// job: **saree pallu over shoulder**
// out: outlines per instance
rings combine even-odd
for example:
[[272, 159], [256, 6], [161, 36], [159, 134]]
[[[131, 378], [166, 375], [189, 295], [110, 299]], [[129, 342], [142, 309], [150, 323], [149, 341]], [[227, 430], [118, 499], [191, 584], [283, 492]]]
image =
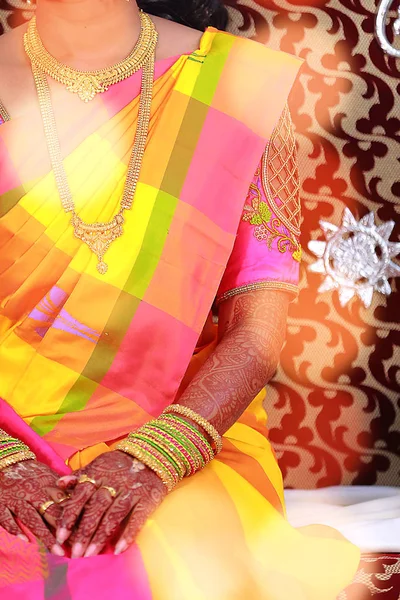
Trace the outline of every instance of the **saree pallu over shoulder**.
[[[126, 215], [124, 234], [107, 252], [108, 273], [98, 275], [95, 256], [75, 237], [67, 215], [62, 211], [52, 172], [25, 181], [22, 175], [27, 160], [35, 161], [41, 151], [38, 144], [30, 156], [16, 152], [12, 120], [0, 127], [0, 165], [4, 173], [0, 195], [0, 396], [65, 459], [82, 448], [117, 438], [156, 415], [174, 400], [208, 315], [231, 252], [249, 186], [270, 134], [278, 121], [301, 60], [211, 28], [204, 34], [199, 51], [179, 58], [170, 69], [156, 79], [149, 137], [133, 207]], [[138, 98], [129, 97], [129, 82], [123, 82], [127, 103], [66, 156], [64, 163], [78, 213], [84, 221], [109, 221], [118, 209], [137, 120]]]

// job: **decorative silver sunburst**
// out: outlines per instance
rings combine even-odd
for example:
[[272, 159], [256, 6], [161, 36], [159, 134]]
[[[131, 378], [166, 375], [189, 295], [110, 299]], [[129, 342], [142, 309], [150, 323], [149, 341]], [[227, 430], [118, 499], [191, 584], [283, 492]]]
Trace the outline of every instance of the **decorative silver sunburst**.
[[375, 224], [374, 213], [369, 213], [357, 221], [349, 209], [345, 208], [340, 227], [325, 221], [319, 221], [327, 241], [309, 241], [308, 246], [309, 250], [318, 257], [317, 261], [308, 267], [311, 272], [324, 274], [325, 278], [318, 291], [323, 292], [331, 290], [338, 290], [340, 303], [343, 307], [356, 295], [360, 298], [366, 308], [370, 307], [374, 291], [387, 295], [391, 294], [391, 287], [387, 278], [400, 276], [400, 267], [391, 261], [400, 251], [400, 243], [388, 242], [394, 226], [394, 221], [389, 221], [379, 225]]
[[[375, 25], [375, 33], [380, 45], [384, 52], [393, 57], [400, 58], [400, 48], [389, 42], [387, 35], [387, 20], [392, 7], [394, 11], [394, 5], [397, 0], [380, 0]], [[400, 7], [397, 8], [398, 15], [397, 19], [392, 24], [394, 36], [400, 36]]]

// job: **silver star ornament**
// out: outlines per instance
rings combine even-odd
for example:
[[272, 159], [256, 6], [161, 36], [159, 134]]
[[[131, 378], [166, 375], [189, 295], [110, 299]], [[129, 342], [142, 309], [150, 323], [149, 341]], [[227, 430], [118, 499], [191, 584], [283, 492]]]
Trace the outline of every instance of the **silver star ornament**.
[[319, 288], [319, 293], [337, 289], [341, 306], [345, 306], [353, 297], [358, 296], [366, 308], [370, 307], [374, 291], [379, 292], [387, 296], [391, 294], [391, 287], [387, 278], [400, 276], [400, 266], [391, 261], [400, 251], [400, 243], [389, 242], [389, 238], [394, 227], [394, 221], [389, 221], [379, 225], [375, 224], [374, 212], [369, 213], [357, 221], [349, 209], [345, 208], [340, 227], [325, 221], [319, 221], [327, 241], [309, 241], [308, 248], [319, 259], [308, 267], [310, 271], [325, 275], [325, 279]]

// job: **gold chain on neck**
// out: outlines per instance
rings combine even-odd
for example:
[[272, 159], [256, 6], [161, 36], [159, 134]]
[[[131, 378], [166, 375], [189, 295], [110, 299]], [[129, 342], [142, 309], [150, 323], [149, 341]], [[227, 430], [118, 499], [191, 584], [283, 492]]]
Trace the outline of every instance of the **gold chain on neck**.
[[138, 40], [128, 57], [114, 65], [108, 68], [92, 71], [83, 71], [72, 68], [57, 61], [45, 48], [38, 33], [35, 15], [30, 21], [24, 37], [24, 48], [32, 63], [45, 73], [65, 86], [67, 90], [78, 95], [81, 100], [88, 102], [98, 94], [107, 91], [110, 86], [124, 80], [143, 67], [155, 50], [157, 42], [157, 33], [150, 17], [140, 10], [141, 31]]
[[[103, 259], [112, 242], [123, 235], [124, 211], [131, 208], [136, 190], [139, 177], [149, 129], [153, 87], [155, 55], [155, 44], [154, 48], [143, 65], [142, 76], [142, 84], [140, 96], [137, 127], [119, 211], [109, 223], [98, 222], [90, 224], [83, 221], [75, 212], [75, 206], [63, 163], [60, 145], [57, 133], [55, 117], [51, 101], [50, 89], [45, 72], [33, 61], [31, 65], [38, 96], [46, 140], [57, 187], [63, 207], [66, 213], [72, 213], [71, 220], [75, 236], [83, 241], [98, 258], [97, 270], [102, 274], [106, 273], [108, 266]], [[155, 36], [157, 41], [157, 33], [153, 25]]]

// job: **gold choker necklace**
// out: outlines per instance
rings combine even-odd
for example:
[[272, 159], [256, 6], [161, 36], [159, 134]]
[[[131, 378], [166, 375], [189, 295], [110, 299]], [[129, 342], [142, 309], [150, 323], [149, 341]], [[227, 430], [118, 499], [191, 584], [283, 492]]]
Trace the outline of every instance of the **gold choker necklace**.
[[124, 212], [132, 207], [142, 164], [149, 128], [154, 77], [155, 47], [143, 64], [142, 77], [142, 84], [140, 96], [137, 127], [119, 211], [109, 223], [86, 223], [75, 213], [75, 206], [62, 159], [60, 144], [57, 133], [55, 117], [51, 101], [50, 90], [45, 72], [38, 67], [36, 63], [32, 61], [32, 70], [37, 91], [45, 135], [53, 171], [57, 187], [63, 207], [66, 213], [71, 213], [71, 223], [73, 227], [75, 236], [84, 242], [98, 258], [97, 269], [100, 274], [106, 273], [108, 266], [103, 259], [112, 242], [123, 235]]
[[140, 11], [141, 29], [139, 39], [128, 57], [113, 66], [103, 69], [92, 71], [80, 71], [58, 62], [45, 48], [38, 33], [35, 16], [30, 20], [27, 31], [24, 35], [24, 45], [25, 51], [32, 63], [43, 72], [64, 85], [68, 91], [78, 94], [79, 98], [85, 102], [89, 102], [98, 94], [107, 91], [110, 86], [124, 80], [143, 67], [155, 50], [158, 35], [151, 19], [146, 13]]

